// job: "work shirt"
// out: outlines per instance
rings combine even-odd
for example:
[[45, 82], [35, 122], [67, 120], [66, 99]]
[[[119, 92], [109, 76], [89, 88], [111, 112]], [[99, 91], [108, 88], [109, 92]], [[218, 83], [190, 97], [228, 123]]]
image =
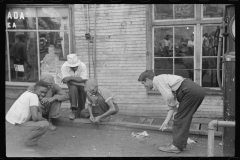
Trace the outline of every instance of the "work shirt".
[[159, 90], [159, 91], [163, 97], [166, 101], [167, 105], [168, 105], [169, 109], [173, 109], [175, 106], [178, 107], [178, 102], [176, 98], [176, 96], [174, 96], [175, 93], [180, 86], [182, 82], [185, 78], [181, 77], [181, 76], [166, 74], [160, 74], [162, 75], [155, 76], [153, 79], [153, 88]]
[[[106, 103], [110, 100], [112, 100], [114, 104], [116, 104], [116, 100], [114, 94], [111, 93], [110, 90], [104, 87], [98, 86], [98, 90], [97, 92], [102, 96]], [[92, 99], [94, 98], [91, 98], [95, 96], [93, 95], [89, 95], [88, 93], [88, 97], [86, 101], [88, 105], [89, 103], [90, 105], [94, 104], [93, 100]]]
[[[62, 90], [63, 89], [56, 84], [52, 84], [51, 88], [49, 89], [45, 97], [48, 98], [52, 97], [57, 98], [58, 101], [64, 101], [69, 100], [69, 94]], [[27, 90], [29, 91], [33, 91], [34, 89], [34, 84], [32, 85], [30, 85]]]
[[6, 115], [6, 120], [10, 123], [15, 125], [16, 124], [21, 124], [29, 120], [31, 116], [30, 107], [33, 106], [39, 106], [39, 100], [38, 96], [34, 93], [27, 91], [25, 91], [14, 103], [9, 110]]
[[82, 62], [80, 62], [80, 63], [77, 70], [74, 72], [71, 70], [69, 66], [67, 66], [67, 62], [68, 64], [67, 60], [62, 66], [61, 68], [62, 78], [64, 78], [70, 76], [75, 77], [79, 77], [83, 79], [88, 79], [87, 74], [87, 70], [86, 65]]

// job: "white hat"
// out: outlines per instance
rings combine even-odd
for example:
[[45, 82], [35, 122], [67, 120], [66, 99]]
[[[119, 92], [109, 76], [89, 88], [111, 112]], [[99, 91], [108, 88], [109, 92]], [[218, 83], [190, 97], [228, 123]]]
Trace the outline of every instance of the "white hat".
[[66, 65], [70, 67], [75, 67], [79, 65], [80, 64], [80, 60], [78, 58], [76, 54], [69, 54], [67, 57], [67, 61]]

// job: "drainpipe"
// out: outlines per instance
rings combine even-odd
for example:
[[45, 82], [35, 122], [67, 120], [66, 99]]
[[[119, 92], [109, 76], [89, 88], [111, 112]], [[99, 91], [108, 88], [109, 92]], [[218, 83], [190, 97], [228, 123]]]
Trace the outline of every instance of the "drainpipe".
[[220, 127], [235, 127], [235, 121], [225, 121], [211, 120], [213, 121], [209, 122], [208, 127], [208, 157], [213, 157], [214, 155], [214, 134], [215, 126]]
[[[90, 66], [91, 62], [90, 64], [90, 58], [89, 45], [90, 41], [89, 43], [90, 40], [88, 40], [88, 55], [89, 69], [89, 80], [91, 77], [91, 70]], [[89, 4], [87, 4], [87, 22], [88, 24], [87, 33], [90, 33], [90, 29], [89, 18]], [[86, 21], [85, 20], [85, 22], [86, 22]]]
[[95, 29], [94, 38], [94, 43], [95, 47], [94, 52], [94, 79], [96, 79], [96, 3], [95, 5], [95, 18], [94, 16], [95, 22], [95, 27], [94, 31]]

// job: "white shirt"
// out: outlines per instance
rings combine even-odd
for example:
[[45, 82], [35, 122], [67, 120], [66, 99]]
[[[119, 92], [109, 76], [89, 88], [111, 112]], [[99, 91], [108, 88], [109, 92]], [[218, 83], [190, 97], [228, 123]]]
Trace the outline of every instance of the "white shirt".
[[173, 91], [175, 92], [180, 86], [182, 82], [185, 78], [181, 77], [181, 76], [166, 74], [160, 74], [162, 75], [155, 76], [153, 79], [153, 87], [159, 90], [159, 91], [162, 95], [166, 101], [168, 106], [171, 108], [176, 106], [177, 108], [178, 106], [178, 102], [176, 98], [176, 96], [174, 96]]
[[67, 61], [62, 65], [61, 70], [62, 74], [62, 78], [64, 78], [70, 76], [77, 77], [81, 77], [83, 79], [88, 79], [87, 74], [87, 69], [86, 65], [82, 62], [80, 62], [80, 63], [77, 70], [76, 69], [75, 73], [71, 70], [69, 66], [67, 66]]
[[188, 42], [188, 46], [190, 47], [194, 47], [194, 41], [190, 40]]
[[6, 115], [6, 119], [9, 123], [14, 124], [21, 124], [29, 120], [31, 116], [30, 107], [33, 106], [39, 106], [39, 99], [37, 95], [31, 92], [27, 91], [25, 91], [14, 103], [11, 107]]

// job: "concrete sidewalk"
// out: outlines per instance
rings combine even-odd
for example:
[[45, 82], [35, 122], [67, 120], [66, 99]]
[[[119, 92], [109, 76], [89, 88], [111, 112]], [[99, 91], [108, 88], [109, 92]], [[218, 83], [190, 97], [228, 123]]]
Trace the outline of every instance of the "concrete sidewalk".
[[[128, 127], [137, 128], [145, 130], [149, 129], [150, 130], [159, 130], [159, 128], [163, 122], [164, 118], [140, 117], [142, 116], [131, 116], [118, 114], [111, 116], [111, 117], [110, 121], [106, 122], [101, 122], [97, 124], [108, 125], [112, 125], [124, 127]], [[74, 120], [69, 120], [69, 115], [71, 112], [70, 108], [67, 108], [65, 104], [64, 104], [62, 109], [60, 113], [60, 117], [54, 120], [53, 123], [57, 125], [61, 125], [58, 123], [67, 123], [67, 125], [70, 125], [77, 126], [78, 123], [88, 123], [88, 124], [92, 123], [89, 119], [77, 118]], [[214, 119], [198, 118], [193, 118], [193, 120], [190, 129], [190, 134], [199, 135], [207, 135], [208, 133], [208, 123]], [[5, 113], [6, 113], [14, 102], [16, 100], [12, 99], [6, 99]], [[215, 136], [221, 137], [223, 128], [220, 127], [215, 129]], [[167, 132], [171, 132], [172, 130], [172, 121], [170, 121], [169, 125], [169, 129], [165, 130]]]

